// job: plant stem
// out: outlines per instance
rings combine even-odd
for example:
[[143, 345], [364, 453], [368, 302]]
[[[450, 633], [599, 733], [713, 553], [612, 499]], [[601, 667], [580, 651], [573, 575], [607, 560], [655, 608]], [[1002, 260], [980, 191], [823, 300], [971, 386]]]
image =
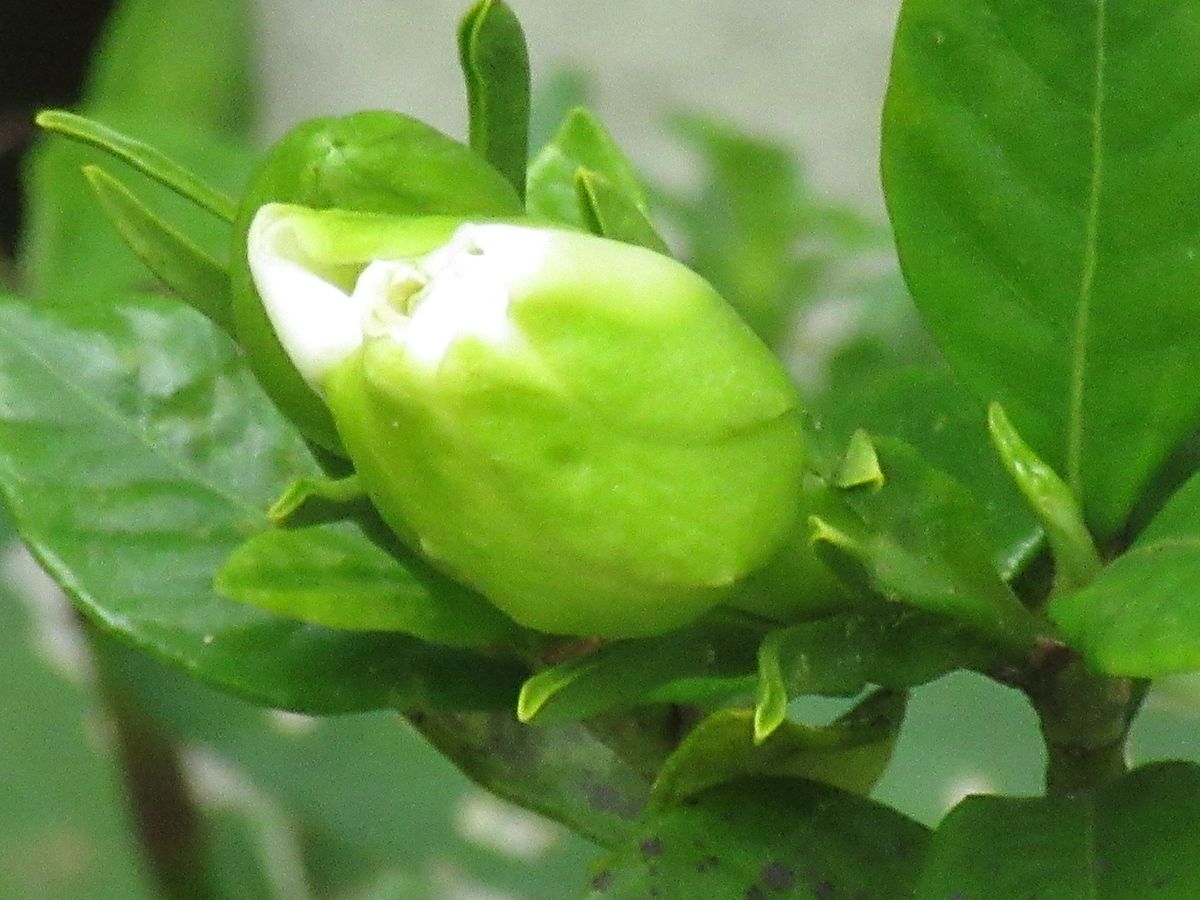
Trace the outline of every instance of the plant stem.
[[1047, 752], [1046, 791], [1048, 795], [1067, 795], [1094, 788], [1127, 772], [1125, 750], [1128, 732], [1145, 692], [1146, 682], [1103, 676], [1089, 672], [1078, 657], [1063, 648], [1049, 655], [1022, 686], [1036, 710]]

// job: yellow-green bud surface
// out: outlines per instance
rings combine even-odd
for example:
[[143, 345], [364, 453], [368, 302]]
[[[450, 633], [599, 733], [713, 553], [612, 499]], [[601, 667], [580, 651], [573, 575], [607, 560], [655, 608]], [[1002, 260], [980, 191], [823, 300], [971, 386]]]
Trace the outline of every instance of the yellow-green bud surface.
[[379, 511], [396, 533], [446, 571], [473, 586], [518, 622], [542, 632], [613, 637], [654, 634], [686, 624], [719, 603], [734, 583], [769, 560], [795, 522], [804, 456], [797, 395], [781, 366], [708, 283], [676, 261], [648, 250], [578, 233], [515, 224], [394, 218], [268, 204], [249, 230], [249, 264], [271, 322], [296, 368], [328, 405], [342, 443]]

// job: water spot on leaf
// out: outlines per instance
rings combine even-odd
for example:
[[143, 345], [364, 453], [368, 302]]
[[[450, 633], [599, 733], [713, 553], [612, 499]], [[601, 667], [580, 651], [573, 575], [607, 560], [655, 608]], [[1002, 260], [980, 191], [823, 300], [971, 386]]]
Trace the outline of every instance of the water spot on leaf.
[[828, 880], [822, 880], [813, 885], [812, 890], [814, 897], [818, 900], [833, 900], [836, 894], [836, 889], [832, 882]]
[[795, 876], [792, 870], [784, 864], [777, 862], [772, 862], [765, 866], [760, 874], [761, 879], [768, 888], [778, 892], [789, 891], [795, 884]]
[[602, 870], [593, 877], [591, 884], [594, 891], [602, 893], [606, 892], [611, 885], [613, 880], [613, 873], [609, 870]]
[[745, 896], [746, 900], [766, 900], [766, 896], [762, 889], [757, 885], [751, 885], [747, 890]]
[[663, 851], [663, 846], [661, 840], [657, 838], [645, 838], [640, 843], [640, 849], [643, 857], [647, 859], [661, 855]]
[[702, 874], [716, 867], [718, 863], [718, 858], [713, 855], [709, 855], [701, 859], [695, 866], [697, 873]]

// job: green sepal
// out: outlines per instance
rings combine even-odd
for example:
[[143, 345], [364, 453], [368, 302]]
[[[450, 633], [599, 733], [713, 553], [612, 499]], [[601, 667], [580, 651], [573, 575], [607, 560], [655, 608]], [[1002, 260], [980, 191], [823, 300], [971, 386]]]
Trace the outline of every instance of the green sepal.
[[301, 521], [304, 525], [342, 520], [353, 515], [362, 502], [366, 501], [366, 494], [356, 474], [340, 478], [333, 478], [322, 476], [301, 477], [291, 482], [277, 500], [273, 502], [267, 513], [269, 519], [275, 526], [291, 526]]
[[530, 111], [530, 80], [528, 54], [524, 35], [517, 17], [502, 0], [480, 0], [461, 20], [458, 37], [460, 61], [466, 84], [469, 113], [469, 141], [471, 148], [503, 174], [522, 198], [525, 192], [528, 151]]
[[118, 180], [97, 166], [89, 165], [83, 168], [83, 172], [111, 222], [128, 245], [145, 265], [183, 300], [228, 333], [232, 334], [232, 320], [229, 281], [226, 268], [155, 214]]
[[987, 411], [989, 432], [998, 455], [1044, 528], [1055, 562], [1054, 594], [1060, 593], [1087, 585], [1099, 574], [1103, 564], [1086, 524], [1074, 492], [1025, 442], [1010, 421], [1000, 403], [992, 403]]
[[665, 242], [657, 232], [644, 211], [625, 194], [601, 175], [586, 169], [580, 169], [575, 175], [575, 190], [585, 224], [592, 233], [666, 254], [670, 251]]
[[45, 110], [35, 117], [36, 124], [47, 130], [101, 150], [141, 172], [199, 207], [228, 222], [233, 222], [237, 206], [232, 199], [154, 148], [91, 119], [61, 110]]

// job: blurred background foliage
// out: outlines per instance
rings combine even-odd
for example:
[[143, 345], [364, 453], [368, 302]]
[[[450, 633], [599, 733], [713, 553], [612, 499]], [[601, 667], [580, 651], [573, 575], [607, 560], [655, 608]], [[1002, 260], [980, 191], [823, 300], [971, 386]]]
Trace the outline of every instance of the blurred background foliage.
[[[397, 717], [382, 713], [317, 720], [252, 708], [87, 630], [4, 525], [0, 525], [0, 896], [28, 898], [248, 897], [307, 898], [547, 898], [571, 895], [583, 886], [594, 847], [473, 787]], [[11, 1], [0, 6], [0, 284], [50, 303], [101, 287], [146, 287], [149, 281], [96, 211], [78, 169], [87, 152], [64, 142], [36, 146], [30, 120], [38, 107], [76, 104], [165, 148], [233, 191], [252, 160], [251, 149], [301, 115], [335, 112], [368, 103], [363, 59], [380, 60], [332, 40], [324, 55], [344, 61], [344, 93], [332, 101], [338, 80], [313, 76], [308, 91], [285, 96], [282, 86], [299, 63], [319, 65], [303, 44], [335, 6], [272, 0], [257, 8], [258, 30], [237, 3], [129, 0], [108, 19], [112, 3]], [[647, 102], [639, 114], [655, 117], [662, 151], [646, 163], [657, 220], [677, 253], [713, 281], [788, 364], [810, 400], [816, 425], [874, 382], [914, 365], [940, 365], [910, 309], [874, 188], [856, 189], [874, 168], [872, 139], [831, 151], [849, 157], [840, 184], [826, 157], [818, 189], [794, 146], [805, 103], [851, 90], [861, 121], [874, 123], [886, 64], [885, 33], [896, 2], [864, 3], [862, 31], [874, 53], [844, 73], [829, 70], [825, 89], [806, 87], [766, 134], [713, 113], [739, 100], [701, 88], [674, 109]], [[875, 796], [931, 823], [964, 794], [983, 790], [1035, 793], [1043, 768], [1033, 715], [1019, 696], [981, 678], [962, 673], [916, 690], [892, 766]], [[515, 1], [536, 52], [534, 146], [550, 137], [567, 108], [622, 95], [611, 80], [628, 69], [630, 97], [651, 66], [631, 60], [625, 32], [593, 29], [589, 39], [613, 64], [598, 85], [564, 38], [554, 64], [539, 42], [554, 40], [554, 16]], [[443, 81], [442, 94], [456, 92], [451, 25], [463, 4], [446, 1], [427, 17], [410, 3], [384, 24], [360, 11], [345, 14], [346, 40], [416, 46], [425, 28], [447, 64], [435, 79], [403, 53], [392, 57], [418, 96], [406, 104], [405, 86], [376, 75], [391, 105], [435, 120], [419, 82]], [[1200, 758], [1195, 683], [1181, 679], [1158, 690], [1139, 721], [1132, 744], [1136, 759]], [[813, 1], [783, 6], [814, 32], [846, 39], [846, 13], [831, 25], [829, 4]], [[746, 25], [742, 58], [721, 60], [729, 73], [764, 66], [753, 40], [778, 41], [764, 10], [762, 30]], [[791, 711], [808, 722], [829, 721], [846, 702], [806, 700]], [[661, 31], [650, 45], [664, 56], [688, 56]], [[633, 157], [656, 144], [638, 136], [634, 121]], [[746, 15], [744, 5], [710, 2], [708, 8]], [[763, 79], [797, 76], [782, 62]], [[97, 45], [105, 48], [86, 80], [87, 61]], [[159, 194], [167, 214], [192, 223]], [[829, 200], [830, 185], [850, 202]]]

